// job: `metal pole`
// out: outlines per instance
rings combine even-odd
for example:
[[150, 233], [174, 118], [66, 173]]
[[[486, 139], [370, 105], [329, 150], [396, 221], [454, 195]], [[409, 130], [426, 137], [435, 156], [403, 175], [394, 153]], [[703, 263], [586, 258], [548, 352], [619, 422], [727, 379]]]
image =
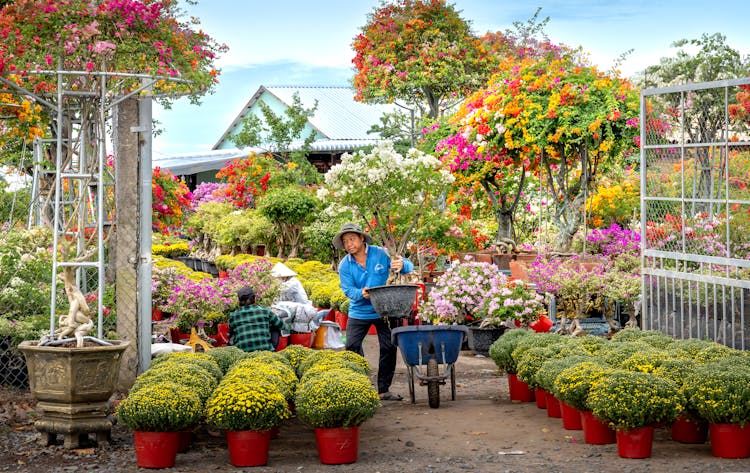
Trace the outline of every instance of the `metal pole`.
[[[139, 344], [139, 365], [143, 371], [149, 367], [151, 358], [151, 338], [152, 334], [151, 319], [151, 281], [152, 263], [151, 256], [152, 234], [152, 195], [151, 191], [152, 173], [152, 99], [149, 93], [138, 99], [138, 105], [139, 125], [133, 131], [139, 133], [139, 211], [139, 230], [140, 242], [138, 246], [137, 279], [137, 298]], [[153, 81], [149, 79], [145, 79], [146, 90], [150, 92]]]

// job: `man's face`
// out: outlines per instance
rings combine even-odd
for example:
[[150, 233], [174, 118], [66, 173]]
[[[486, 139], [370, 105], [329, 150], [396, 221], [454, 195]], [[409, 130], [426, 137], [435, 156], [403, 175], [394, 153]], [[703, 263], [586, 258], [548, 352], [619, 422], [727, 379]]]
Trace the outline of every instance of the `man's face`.
[[342, 242], [346, 251], [350, 254], [355, 254], [363, 247], [364, 243], [364, 236], [357, 233], [345, 233], [342, 237]]

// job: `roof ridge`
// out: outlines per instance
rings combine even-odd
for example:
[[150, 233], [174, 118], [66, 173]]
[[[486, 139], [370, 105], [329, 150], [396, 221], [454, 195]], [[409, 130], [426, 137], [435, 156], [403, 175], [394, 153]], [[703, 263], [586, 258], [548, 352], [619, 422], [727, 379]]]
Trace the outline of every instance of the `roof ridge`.
[[353, 89], [352, 85], [333, 85], [330, 84], [326, 85], [267, 85], [263, 86], [267, 89], [270, 88], [293, 88], [297, 89], [308, 88], [338, 88]]

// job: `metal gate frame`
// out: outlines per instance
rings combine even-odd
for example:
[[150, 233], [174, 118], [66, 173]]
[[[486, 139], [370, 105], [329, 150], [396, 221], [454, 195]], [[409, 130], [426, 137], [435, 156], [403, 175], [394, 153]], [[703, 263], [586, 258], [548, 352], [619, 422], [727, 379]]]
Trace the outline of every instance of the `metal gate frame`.
[[[739, 152], [747, 153], [746, 162], [750, 156], [750, 135], [747, 125], [731, 121], [729, 111], [739, 87], [750, 85], [750, 79], [735, 79], [646, 90], [641, 91], [641, 258], [642, 282], [641, 325], [643, 329], [654, 329], [681, 339], [690, 338], [710, 339], [738, 349], [750, 348], [750, 317], [745, 310], [750, 304], [750, 253], [737, 243], [737, 231], [743, 231], [738, 217], [750, 213], [750, 201], [746, 195], [737, 196], [732, 185], [738, 177], [731, 175], [732, 154]], [[750, 234], [744, 239], [750, 245]]]

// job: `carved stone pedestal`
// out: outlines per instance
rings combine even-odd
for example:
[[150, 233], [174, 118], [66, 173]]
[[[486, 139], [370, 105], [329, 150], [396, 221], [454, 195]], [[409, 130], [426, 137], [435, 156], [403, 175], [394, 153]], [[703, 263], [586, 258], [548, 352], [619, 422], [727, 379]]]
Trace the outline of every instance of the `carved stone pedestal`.
[[48, 445], [54, 443], [57, 434], [64, 434], [64, 447], [70, 449], [79, 447], [82, 440], [92, 433], [96, 435], [96, 442], [106, 441], [110, 438], [112, 423], [108, 417], [109, 399], [113, 393], [116, 384], [121, 358], [129, 343], [116, 341], [111, 345], [103, 345], [78, 348], [69, 348], [53, 346], [38, 346], [37, 342], [26, 341], [20, 344], [18, 348], [26, 358], [29, 374], [29, 383], [32, 394], [38, 402], [37, 406], [42, 416], [35, 423], [36, 429], [45, 434]]

